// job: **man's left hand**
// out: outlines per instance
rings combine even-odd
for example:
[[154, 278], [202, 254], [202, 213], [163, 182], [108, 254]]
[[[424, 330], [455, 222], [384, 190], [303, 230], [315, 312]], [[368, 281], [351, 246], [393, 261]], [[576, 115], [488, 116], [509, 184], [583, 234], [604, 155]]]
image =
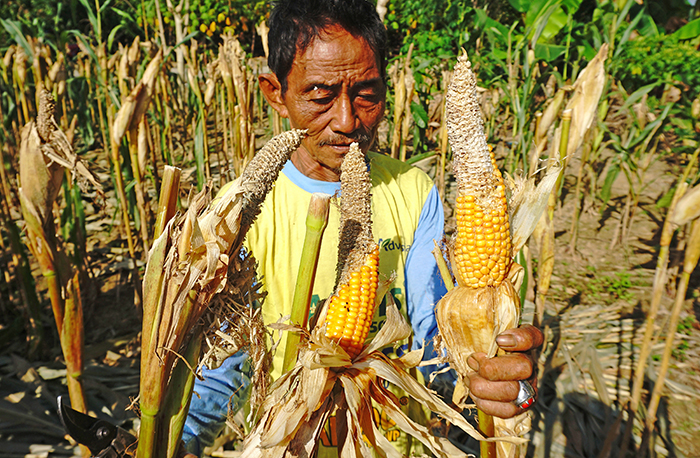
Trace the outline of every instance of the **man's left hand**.
[[528, 352], [542, 345], [544, 338], [540, 330], [530, 325], [524, 325], [518, 328], [508, 330], [499, 335], [496, 340], [500, 348], [509, 354], [490, 358], [484, 353], [474, 353], [468, 359], [468, 364], [476, 372], [470, 373], [467, 380], [472, 398], [480, 410], [487, 414], [503, 418], [509, 418], [523, 412], [522, 408], [516, 406], [513, 402], [517, 398], [520, 388], [518, 380], [528, 380], [536, 392], [537, 388], [535, 369], [536, 359]]

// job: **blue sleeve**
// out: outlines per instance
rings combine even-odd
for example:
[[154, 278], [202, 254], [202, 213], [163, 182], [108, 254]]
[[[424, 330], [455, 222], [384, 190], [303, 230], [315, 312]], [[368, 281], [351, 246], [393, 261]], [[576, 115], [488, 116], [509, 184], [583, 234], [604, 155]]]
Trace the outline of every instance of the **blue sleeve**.
[[[436, 261], [432, 252], [434, 248], [434, 241], [440, 242], [444, 234], [444, 214], [441, 200], [437, 188], [433, 186], [423, 206], [412, 245], [407, 256], [405, 271], [405, 288], [407, 296], [407, 314], [413, 329], [414, 335], [412, 349], [417, 349], [425, 346], [424, 360], [428, 360], [436, 356], [433, 346], [433, 339], [438, 331], [434, 310], [438, 300], [446, 294], [447, 290], [438, 269]], [[439, 368], [435, 366], [426, 366], [419, 368], [427, 382], [431, 373]], [[447, 375], [451, 380], [455, 376]]]
[[203, 380], [196, 379], [188, 415], [183, 431], [183, 442], [187, 451], [201, 457], [204, 447], [212, 445], [214, 441], [224, 427], [229, 407], [235, 412], [241, 408], [247, 399], [247, 394], [250, 381], [250, 367], [248, 354], [243, 351], [239, 351], [225, 360], [219, 368], [212, 370], [203, 369]]

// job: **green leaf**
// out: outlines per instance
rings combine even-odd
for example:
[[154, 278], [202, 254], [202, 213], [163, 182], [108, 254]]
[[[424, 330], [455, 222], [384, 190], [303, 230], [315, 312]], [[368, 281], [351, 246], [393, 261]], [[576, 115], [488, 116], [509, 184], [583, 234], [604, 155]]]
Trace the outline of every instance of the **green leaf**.
[[535, 56], [537, 60], [543, 60], [547, 62], [551, 62], [559, 57], [566, 52], [566, 46], [552, 45], [539, 43], [535, 45]]
[[120, 16], [124, 19], [129, 22], [136, 22], [133, 16], [127, 12], [115, 7], [113, 8], [112, 9], [112, 13], [113, 12]]
[[80, 2], [86, 10], [88, 14], [89, 20], [93, 29], [93, 31], [97, 32], [98, 28], [98, 22], [97, 17], [92, 9], [91, 5], [88, 0], [79, 0]]
[[688, 23], [679, 29], [673, 34], [671, 36], [677, 39], [682, 40], [686, 40], [694, 38], [700, 36], [700, 18], [698, 18]]
[[481, 28], [485, 30], [488, 29], [494, 29], [497, 33], [501, 35], [501, 39], [505, 45], [509, 30], [507, 27], [501, 24], [488, 16], [485, 10], [476, 8], [478, 9], [475, 9], [477, 16], [476, 26]]
[[411, 111], [413, 119], [417, 126], [424, 129], [426, 128], [429, 120], [427, 113], [421, 104], [415, 102], [411, 102]]
[[509, 0], [510, 5], [516, 10], [521, 13], [525, 13], [529, 9], [531, 2], [532, 1], [526, 0]]
[[107, 41], [107, 48], [109, 51], [112, 47], [113, 42], [116, 35], [118, 31], [124, 27], [124, 26], [125, 25], [121, 24], [112, 29], [109, 34]]
[[437, 154], [435, 151], [427, 151], [429, 152], [424, 152], [419, 154], [413, 155], [405, 161], [408, 164], [413, 164], [419, 161], [433, 156]]
[[678, 187], [674, 186], [670, 189], [657, 201], [656, 206], [658, 209], [667, 208], [669, 207], [677, 188]]
[[30, 46], [21, 30], [19, 23], [10, 19], [6, 20], [0, 18], [0, 22], [6, 30], [12, 37], [18, 45], [19, 44], [24, 50], [25, 54], [27, 57], [27, 64], [32, 66], [34, 54], [31, 46]]
[[660, 82], [656, 82], [642, 87], [629, 96], [621, 108], [620, 111], [627, 109], [639, 100], [646, 94], [647, 94], [657, 86], [661, 83]]
[[98, 12], [101, 13], [105, 11], [109, 6], [112, 2], [114, 0], [108, 0], [103, 3], [103, 4], [99, 6], [99, 8]]
[[615, 180], [620, 172], [620, 165], [617, 163], [611, 166], [608, 171], [602, 188], [601, 189], [600, 195], [603, 205], [601, 208], [601, 212], [604, 211], [611, 196], [611, 192], [612, 186]]
[[622, 45], [628, 41], [632, 33], [641, 19], [645, 12], [643, 9], [639, 13], [632, 21], [626, 29], [621, 38], [615, 50], [614, 55], [615, 57], [619, 56], [620, 52], [624, 49]]

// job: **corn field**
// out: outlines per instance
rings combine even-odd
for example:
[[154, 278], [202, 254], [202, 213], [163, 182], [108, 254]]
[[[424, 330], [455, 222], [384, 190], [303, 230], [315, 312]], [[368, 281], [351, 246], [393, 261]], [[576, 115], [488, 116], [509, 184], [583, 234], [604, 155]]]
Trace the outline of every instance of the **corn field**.
[[[171, 218], [182, 218], [179, 231], [187, 231], [185, 218], [205, 215], [208, 202], [225, 184], [246, 175], [245, 168], [269, 139], [289, 130], [289, 123], [268, 106], [258, 87], [257, 76], [268, 71], [265, 57], [253, 57], [232, 34], [222, 35], [217, 45], [195, 36], [166, 45], [165, 37], [107, 45], [96, 19], [92, 39], [78, 35], [75, 48], [63, 50], [17, 30], [0, 63], [0, 198], [0, 344], [0, 448], [5, 456], [71, 456], [85, 453], [68, 440], [55, 415], [55, 395], [68, 393], [74, 407], [135, 430], [157, 415], [165, 391], [153, 387], [153, 399], [140, 398], [140, 419], [133, 410], [140, 382], [158, 385], [166, 375], [149, 372], [147, 364], [157, 365], [153, 329], [141, 326], [157, 313], [150, 308], [148, 257], [166, 251], [160, 234], [175, 230]], [[683, 114], [691, 130], [673, 130], [680, 88], [661, 84], [629, 91], [611, 73], [617, 55], [615, 41], [599, 43], [590, 59], [560, 74], [523, 41], [509, 43], [501, 79], [477, 82], [476, 94], [493, 159], [507, 181], [517, 175], [550, 184], [540, 203], [543, 217], [526, 221], [533, 235], [518, 241], [515, 261], [523, 267], [523, 284], [512, 295], [522, 302], [520, 323], [535, 323], [547, 338], [538, 361], [539, 397], [523, 457], [612, 457], [634, 452], [648, 456], [699, 456], [700, 390], [699, 282], [694, 272], [700, 253], [699, 153], [700, 97]], [[412, 45], [389, 60], [387, 108], [374, 149], [425, 170], [433, 179], [445, 204], [448, 237], [459, 230], [460, 183], [448, 137], [445, 106], [456, 58], [437, 68], [423, 69]], [[214, 456], [238, 456], [241, 438], [229, 427], [209, 451]], [[183, 326], [193, 329], [205, 313], [198, 308]], [[377, 246], [361, 256], [370, 265]], [[177, 341], [171, 351], [196, 347]], [[241, 235], [250, 224], [242, 209], [242, 214]], [[174, 355], [159, 354], [177, 369]], [[261, 42], [266, 45], [266, 29], [258, 27]], [[169, 457], [178, 444], [167, 444]], [[150, 347], [153, 356], [139, 360]], [[479, 57], [479, 45], [468, 54]]]

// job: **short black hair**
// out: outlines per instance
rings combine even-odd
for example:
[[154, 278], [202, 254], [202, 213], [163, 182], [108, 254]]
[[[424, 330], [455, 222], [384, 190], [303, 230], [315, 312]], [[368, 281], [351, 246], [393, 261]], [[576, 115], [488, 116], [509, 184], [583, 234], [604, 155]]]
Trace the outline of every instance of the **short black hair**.
[[280, 82], [283, 94], [287, 89], [287, 77], [291, 69], [297, 51], [302, 52], [329, 26], [338, 25], [351, 34], [366, 41], [378, 59], [382, 78], [385, 78], [387, 40], [385, 28], [377, 13], [373, 4], [365, 0], [281, 0], [276, 3], [270, 15], [268, 41], [269, 47], [268, 66]]

